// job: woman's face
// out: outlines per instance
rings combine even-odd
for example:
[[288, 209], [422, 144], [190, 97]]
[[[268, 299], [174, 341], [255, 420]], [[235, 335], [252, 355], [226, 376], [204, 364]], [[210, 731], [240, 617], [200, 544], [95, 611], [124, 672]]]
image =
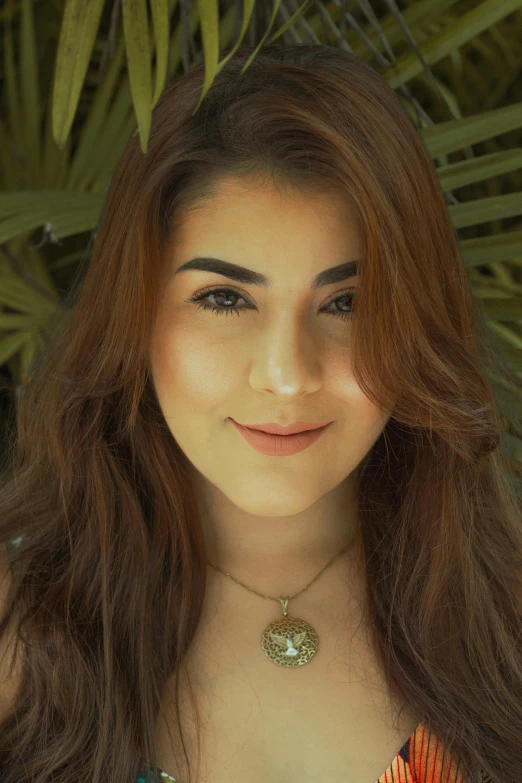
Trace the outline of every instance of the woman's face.
[[[359, 249], [355, 218], [346, 203], [329, 195], [310, 195], [253, 186], [244, 180], [232, 179], [222, 182], [215, 198], [186, 220], [167, 248], [170, 271], [153, 341], [150, 367], [159, 403], [174, 438], [207, 487], [217, 488], [235, 506], [255, 516], [276, 517], [300, 514], [329, 493], [340, 493], [381, 433], [389, 417], [368, 400], [352, 377], [350, 298], [357, 286], [357, 276], [315, 287], [310, 284], [322, 271], [357, 259]], [[260, 454], [239, 433], [231, 419], [241, 424], [311, 422], [332, 423], [314, 444], [296, 454], [285, 456]], [[256, 279], [238, 281], [227, 275], [194, 269], [178, 271], [195, 257], [211, 257], [252, 270]], [[191, 301], [207, 288], [213, 289], [197, 302]], [[197, 305], [220, 308], [219, 314]], [[266, 285], [255, 284], [265, 278]]]

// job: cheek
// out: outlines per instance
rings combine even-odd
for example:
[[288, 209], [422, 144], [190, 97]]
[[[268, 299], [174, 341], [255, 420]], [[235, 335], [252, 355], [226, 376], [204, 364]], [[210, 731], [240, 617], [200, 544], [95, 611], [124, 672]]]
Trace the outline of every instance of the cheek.
[[365, 394], [354, 378], [350, 360], [350, 353], [343, 346], [342, 350], [336, 350], [331, 352], [328, 357], [328, 377], [325, 383], [330, 393], [338, 400], [345, 404], [346, 416], [346, 423], [352, 434], [357, 436], [364, 449], [369, 448], [380, 435], [387, 423], [391, 414], [385, 411], [381, 411]]
[[166, 396], [177, 399], [186, 398], [191, 406], [200, 403], [214, 404], [228, 397], [235, 383], [234, 359], [227, 347], [216, 342], [215, 335], [211, 338], [208, 331], [198, 331], [193, 326], [188, 330], [181, 325], [174, 328], [161, 330], [154, 341], [151, 364], [158, 397]]

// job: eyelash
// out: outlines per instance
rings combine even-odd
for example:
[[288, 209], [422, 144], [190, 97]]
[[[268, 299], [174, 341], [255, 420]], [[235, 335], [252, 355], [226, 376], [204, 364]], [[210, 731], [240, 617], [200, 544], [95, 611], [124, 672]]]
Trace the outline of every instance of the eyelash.
[[[198, 304], [197, 309], [209, 310], [216, 314], [220, 314], [224, 313], [228, 315], [229, 312], [239, 314], [241, 309], [252, 309], [250, 308], [242, 308], [238, 309], [230, 307], [226, 307], [206, 304], [200, 301], [210, 294], [224, 293], [227, 294], [231, 293], [238, 297], [248, 301], [244, 296], [232, 288], [210, 288], [202, 291], [185, 301], [190, 303], [194, 303]], [[356, 293], [345, 292], [331, 300], [325, 307], [329, 307], [333, 303], [341, 299], [349, 298], [349, 302], [352, 303]], [[348, 313], [336, 312], [338, 313], [328, 313], [338, 318], [348, 319], [352, 317], [352, 312]]]

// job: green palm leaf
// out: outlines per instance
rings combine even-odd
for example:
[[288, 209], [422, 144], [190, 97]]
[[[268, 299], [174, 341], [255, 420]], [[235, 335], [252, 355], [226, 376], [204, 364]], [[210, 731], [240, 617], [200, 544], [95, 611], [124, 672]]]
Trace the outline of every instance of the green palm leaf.
[[[518, 373], [522, 372], [522, 288], [519, 272], [522, 249], [522, 198], [519, 175], [522, 162], [522, 148], [516, 146], [522, 124], [522, 104], [515, 86], [520, 72], [520, 45], [515, 32], [520, 29], [522, 0], [405, 0], [406, 8], [401, 12], [388, 2], [389, 12], [377, 13], [371, 0], [362, 8], [343, 8], [339, 2], [292, 2], [273, 0], [271, 6], [243, 0], [241, 9], [231, 0], [194, 0], [190, 4], [167, 0], [121, 0], [119, 16], [105, 0], [8, 0], [0, 15], [3, 49], [0, 112], [0, 365], [5, 364], [16, 385], [22, 381], [47, 323], [55, 317], [61, 287], [74, 277], [76, 263], [86, 256], [86, 233], [95, 231], [112, 174], [131, 133], [138, 130], [141, 148], [146, 155], [152, 112], [168, 80], [204, 61], [206, 73], [196, 112], [221, 69], [253, 29], [254, 50], [243, 70], [247, 69], [265, 43], [275, 41], [322, 42], [339, 46], [378, 66], [416, 123], [420, 116], [419, 133], [434, 164], [453, 225], [467, 237], [459, 241], [464, 263], [492, 334], [498, 338], [505, 358]], [[501, 410], [522, 419], [519, 387], [497, 374], [492, 378]], [[513, 460], [522, 459], [520, 440], [512, 435], [504, 441]], [[52, 46], [41, 45], [41, 30], [50, 30]]]

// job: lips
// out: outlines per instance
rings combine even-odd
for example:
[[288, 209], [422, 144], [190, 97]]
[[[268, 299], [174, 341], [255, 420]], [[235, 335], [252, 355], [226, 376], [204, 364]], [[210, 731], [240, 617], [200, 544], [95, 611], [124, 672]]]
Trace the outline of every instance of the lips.
[[241, 425], [231, 418], [230, 421], [250, 446], [256, 451], [262, 454], [270, 456], [290, 456], [298, 453], [308, 448], [320, 438], [329, 428], [333, 421], [318, 428], [289, 435], [275, 435]]
[[286, 436], [296, 434], [302, 432], [318, 429], [331, 422], [296, 422], [296, 423], [286, 426], [279, 425], [274, 423], [268, 423], [248, 425], [240, 425], [252, 430], [262, 431], [268, 434]]

